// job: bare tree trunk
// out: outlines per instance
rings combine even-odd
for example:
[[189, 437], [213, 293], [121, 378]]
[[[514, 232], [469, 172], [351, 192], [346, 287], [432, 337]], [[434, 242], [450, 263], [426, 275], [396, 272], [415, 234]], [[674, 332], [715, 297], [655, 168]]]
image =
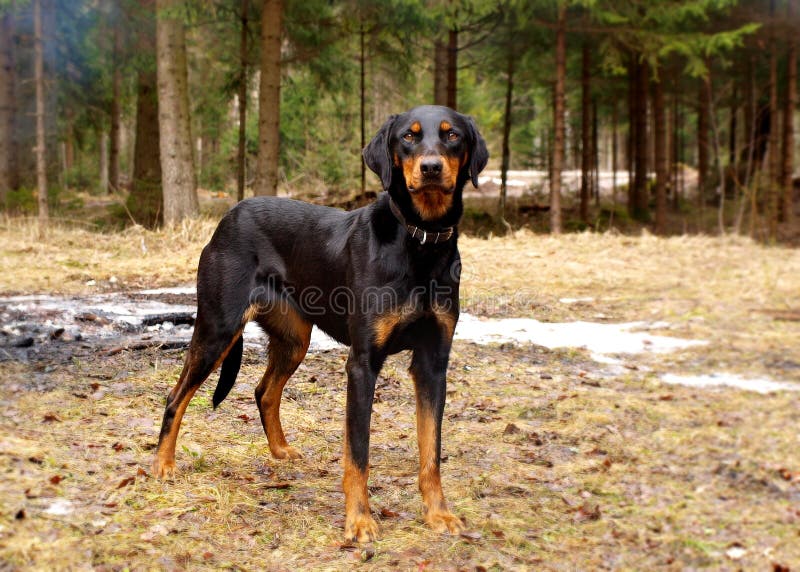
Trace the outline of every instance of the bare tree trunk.
[[550, 182], [550, 229], [552, 234], [560, 234], [562, 230], [561, 205], [561, 183], [564, 155], [565, 133], [565, 88], [566, 66], [566, 5], [559, 2], [556, 35], [556, 77], [554, 89], [554, 141]]
[[618, 127], [619, 119], [618, 102], [614, 98], [612, 105], [612, 126], [611, 149], [612, 188], [612, 206], [609, 218], [609, 228], [612, 225], [617, 203], [617, 181], [618, 159]]
[[[783, 140], [783, 151], [782, 194], [781, 208], [782, 220], [791, 229], [794, 223], [793, 186], [794, 156], [794, 115], [797, 98], [797, 53], [795, 35], [790, 33], [787, 39], [787, 64], [786, 81], [787, 85], [785, 98]], [[787, 0], [787, 22], [794, 22], [794, 6], [795, 0]]]
[[248, 10], [250, 0], [242, 0], [240, 18], [240, 63], [238, 93], [239, 113], [238, 145], [237, 150], [237, 202], [244, 199], [246, 172], [246, 129], [247, 107], [248, 67]]
[[194, 167], [189, 107], [186, 52], [183, 22], [175, 16], [176, 0], [157, 0], [156, 36], [160, 137], [160, 150], [164, 203], [164, 222], [171, 225], [198, 214], [199, 208], [196, 185], [196, 173]]
[[590, 190], [595, 199], [595, 205], [599, 210], [600, 202], [599, 161], [600, 154], [599, 150], [598, 131], [598, 109], [597, 98], [593, 96], [591, 108], [592, 123], [591, 136], [591, 160], [592, 176], [590, 182]]
[[[366, 69], [365, 71], [366, 61], [365, 32], [363, 21], [360, 27], [360, 124], [360, 149], [364, 149], [366, 145], [366, 98], [365, 87]], [[362, 196], [366, 193], [366, 164], [361, 154], [360, 171], [360, 192]]]
[[721, 154], [720, 131], [718, 127], [716, 109], [714, 103], [711, 77], [710, 74], [705, 78], [707, 85], [706, 92], [708, 95], [709, 101], [708, 105], [710, 113], [709, 113], [715, 163], [717, 167], [718, 187], [718, 192], [720, 196], [718, 211], [718, 221], [719, 231], [721, 235], [725, 235], [725, 223], [724, 219], [725, 203], [725, 177]]
[[262, 19], [261, 71], [259, 97], [259, 144], [256, 179], [256, 183], [254, 191], [256, 195], [277, 195], [280, 145], [280, 127], [281, 37], [283, 14], [283, 0], [264, 0]]
[[648, 96], [649, 72], [647, 64], [643, 62], [637, 62], [637, 68], [635, 96], [636, 104], [634, 151], [635, 157], [634, 161], [633, 204], [629, 206], [632, 218], [646, 222], [649, 218], [648, 171], [647, 105]]
[[627, 204], [628, 212], [630, 216], [634, 212], [635, 198], [634, 176], [635, 164], [635, 154], [634, 150], [635, 146], [638, 109], [638, 102], [636, 96], [637, 77], [639, 72], [639, 68], [637, 59], [637, 55], [634, 52], [630, 57], [628, 68], [628, 132], [626, 140], [626, 159], [628, 175]]
[[109, 185], [109, 137], [107, 133], [100, 128], [97, 128], [97, 136], [99, 143], [98, 147], [99, 155], [99, 186], [102, 191], [108, 191]]
[[15, 88], [16, 90], [16, 80], [14, 46], [14, 8], [13, 4], [5, 8], [0, 23], [0, 208], [5, 208], [7, 199], [7, 193], [19, 187], [19, 177], [17, 157], [17, 147], [15, 133], [15, 121], [17, 110]]
[[505, 213], [507, 194], [507, 179], [510, 162], [510, 134], [512, 119], [512, 105], [514, 70], [514, 53], [510, 44], [507, 49], [507, 78], [505, 98], [505, 107], [502, 144], [501, 175], [501, 183], [499, 207], [499, 219], [508, 228], [509, 226], [505, 218]]
[[582, 48], [582, 75], [581, 79], [582, 91], [581, 143], [581, 175], [580, 206], [579, 211], [581, 222], [589, 223], [590, 178], [591, 162], [591, 140], [590, 125], [591, 121], [590, 68], [590, 51], [589, 44], [585, 41]]
[[457, 109], [457, 75], [458, 43], [458, 31], [455, 29], [450, 29], [448, 37], [447, 66], [447, 106], [453, 109]]
[[702, 211], [704, 210], [709, 160], [709, 142], [708, 138], [709, 122], [709, 99], [707, 91], [707, 85], [704, 81], [700, 80], [698, 91], [698, 115], [697, 122], [698, 164], [698, 182], [697, 195], [698, 205]]
[[662, 77], [653, 83], [653, 106], [655, 149], [656, 195], [655, 233], [664, 235], [666, 228], [666, 197], [667, 181], [669, 174], [667, 144], [666, 146], [667, 126], [665, 116], [665, 110], [663, 80], [663, 72]]
[[33, 0], [34, 20], [34, 48], [35, 54], [34, 71], [36, 98], [36, 172], [38, 200], [38, 217], [40, 238], [44, 238], [49, 220], [48, 201], [46, 154], [45, 111], [45, 94], [43, 42], [42, 31], [42, 19], [41, 0]]
[[121, 94], [121, 55], [122, 41], [120, 27], [120, 19], [116, 6], [113, 18], [113, 59], [112, 98], [110, 104], [110, 127], [109, 140], [108, 183], [107, 188], [109, 193], [120, 191], [120, 140], [121, 106], [120, 102]]
[[755, 65], [752, 59], [748, 62], [747, 71], [747, 104], [745, 108], [744, 116], [747, 136], [745, 148], [747, 152], [745, 163], [745, 173], [743, 181], [743, 192], [735, 223], [735, 232], [740, 232], [747, 203], [749, 197], [751, 210], [748, 233], [754, 238], [756, 221], [758, 215], [757, 208], [756, 192], [757, 186], [752, 184], [758, 137], [758, 105], [756, 95]]
[[148, 228], [155, 228], [163, 222], [163, 201], [161, 167], [159, 147], [160, 138], [156, 72], [141, 70], [138, 75], [137, 96], [136, 129], [134, 148], [133, 171], [130, 192], [126, 203], [131, 215], [136, 222]]
[[435, 105], [447, 106], [447, 75], [448, 49], [447, 45], [442, 38], [436, 38], [434, 42], [434, 87], [433, 100]]
[[[773, 241], [777, 239], [778, 216], [778, 189], [781, 167], [779, 143], [778, 86], [777, 67], [778, 63], [777, 44], [774, 30], [771, 31], [769, 55], [769, 111], [770, 117], [768, 147], [768, 162], [767, 205], [766, 211], [768, 235], [769, 239]], [[770, 13], [773, 17], [775, 13], [775, 0], [770, 1]]]

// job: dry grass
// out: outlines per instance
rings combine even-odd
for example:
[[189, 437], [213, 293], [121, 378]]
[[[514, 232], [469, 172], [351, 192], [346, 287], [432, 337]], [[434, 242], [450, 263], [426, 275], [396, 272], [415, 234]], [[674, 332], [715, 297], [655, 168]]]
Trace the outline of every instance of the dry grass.
[[[342, 547], [341, 441], [345, 382], [342, 350], [310, 355], [287, 388], [283, 411], [288, 437], [306, 456], [295, 462], [272, 462], [251, 395], [264, 366], [262, 352], [248, 350], [238, 385], [217, 412], [210, 409], [211, 382], [192, 401], [179, 440], [178, 464], [182, 474], [172, 483], [155, 482], [147, 474], [166, 393], [178, 374], [181, 353], [152, 351], [104, 356], [84, 348], [67, 363], [0, 363], [0, 559], [8, 568], [191, 569], [513, 569], [767, 568], [800, 562], [800, 466], [796, 458], [798, 393], [760, 395], [732, 390], [701, 390], [661, 385], [658, 373], [734, 371], [800, 381], [800, 323], [792, 319], [800, 305], [800, 256], [795, 250], [763, 247], [742, 239], [627, 237], [585, 234], [552, 238], [523, 233], [507, 239], [462, 239], [464, 308], [484, 314], [526, 315], [546, 320], [666, 320], [670, 335], [708, 339], [710, 347], [665, 356], [628, 358], [629, 373], [611, 376], [579, 350], [548, 351], [537, 347], [481, 347], [457, 341], [452, 356], [444, 448], [444, 484], [452, 505], [478, 535], [464, 539], [435, 535], [423, 525], [417, 489], [413, 395], [404, 355], [392, 358], [381, 375], [373, 420], [371, 493], [383, 536], [371, 547]], [[215, 226], [205, 220], [168, 233], [130, 232], [104, 235], [60, 227], [42, 244], [28, 223], [10, 222], [0, 232], [0, 290], [7, 292], [83, 292], [192, 282], [197, 256]], [[63, 500], [70, 502], [68, 514], [49, 514], [46, 509]], [[578, 303], [559, 302], [564, 298], [592, 298]]]

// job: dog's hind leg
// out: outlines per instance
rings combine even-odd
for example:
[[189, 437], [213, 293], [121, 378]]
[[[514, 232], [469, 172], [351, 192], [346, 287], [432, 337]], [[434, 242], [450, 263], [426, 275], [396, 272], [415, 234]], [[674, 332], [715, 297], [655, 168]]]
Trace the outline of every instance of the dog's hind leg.
[[163, 417], [157, 450], [152, 469], [155, 477], [169, 477], [175, 474], [175, 447], [182, 417], [193, 395], [210, 374], [216, 369], [225, 358], [232, 347], [236, 345], [242, 334], [242, 327], [229, 331], [221, 331], [217, 328], [211, 328], [199, 312], [194, 332], [182, 371], [176, 384], [169, 393]]
[[272, 457], [279, 459], [291, 459], [300, 458], [301, 454], [287, 443], [280, 420], [280, 402], [283, 388], [305, 356], [309, 346], [312, 325], [304, 319], [289, 304], [280, 304], [268, 313], [257, 316], [256, 320], [269, 335], [268, 352], [268, 365], [263, 377], [255, 390], [255, 398], [258, 406], [263, 427], [267, 437]]

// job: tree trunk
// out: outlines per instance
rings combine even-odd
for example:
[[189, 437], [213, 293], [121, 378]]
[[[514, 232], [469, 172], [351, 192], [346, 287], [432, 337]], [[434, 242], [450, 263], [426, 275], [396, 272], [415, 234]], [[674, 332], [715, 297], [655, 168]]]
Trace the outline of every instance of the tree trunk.
[[554, 90], [554, 140], [550, 181], [550, 229], [552, 234], [560, 234], [562, 230], [561, 207], [561, 181], [564, 155], [565, 135], [565, 88], [566, 66], [566, 4], [560, 3], [558, 7], [558, 18], [556, 32], [556, 76]]
[[433, 100], [435, 105], [447, 106], [447, 79], [448, 47], [442, 38], [437, 38], [434, 43], [434, 87]]
[[238, 93], [239, 115], [237, 158], [237, 202], [244, 199], [246, 172], [246, 129], [247, 107], [248, 67], [248, 10], [250, 0], [242, 0], [240, 18], [240, 63]]
[[280, 127], [281, 39], [283, 12], [283, 0], [264, 0], [262, 15], [261, 71], [259, 97], [259, 144], [255, 191], [255, 195], [277, 195], [280, 146]]
[[591, 98], [590, 89], [591, 85], [590, 66], [590, 50], [588, 42], [584, 42], [582, 49], [582, 76], [581, 80], [582, 90], [581, 147], [581, 174], [580, 207], [579, 211], [581, 221], [588, 224], [589, 220], [589, 212], [591, 165], [592, 154], [591, 149]]
[[705, 203], [705, 194], [707, 183], [707, 177], [709, 165], [709, 142], [708, 138], [709, 124], [709, 98], [707, 92], [707, 85], [704, 81], [700, 80], [698, 91], [697, 141], [698, 145], [698, 160], [697, 164], [698, 172], [697, 195], [698, 206], [703, 210]]
[[38, 217], [40, 238], [44, 238], [49, 218], [48, 203], [46, 152], [45, 109], [44, 55], [43, 45], [41, 0], [33, 0], [34, 20], [34, 50], [35, 54], [34, 71], [36, 98], [36, 173], [38, 200]]
[[122, 40], [121, 36], [119, 15], [115, 13], [113, 22], [113, 58], [112, 97], [110, 104], [110, 130], [109, 135], [108, 180], [107, 191], [111, 193], [120, 192], [120, 142], [121, 106], [120, 102], [122, 77], [121, 62]]
[[626, 159], [628, 175], [627, 206], [629, 215], [634, 214], [635, 196], [634, 176], [635, 168], [635, 161], [636, 155], [634, 151], [635, 147], [638, 110], [638, 101], [636, 95], [636, 88], [638, 80], [639, 68], [637, 56], [634, 52], [630, 58], [628, 69], [628, 135], [626, 141]]
[[663, 235], [666, 230], [666, 200], [667, 180], [669, 175], [668, 162], [668, 154], [666, 142], [667, 134], [667, 125], [665, 116], [664, 90], [662, 81], [664, 73], [653, 85], [653, 106], [655, 149], [656, 195], [655, 233]]
[[[617, 199], [617, 181], [618, 159], [618, 127], [619, 119], [618, 104], [616, 99], [614, 99], [612, 105], [612, 126], [611, 149], [612, 188], [612, 207], [610, 217], [613, 217], [616, 209]], [[611, 219], [609, 220], [609, 227], [611, 223]]]
[[107, 192], [109, 187], [109, 135], [99, 127], [97, 129], [97, 136], [99, 143], [99, 186], [102, 192]]
[[[365, 68], [366, 62], [365, 31], [363, 21], [360, 27], [360, 86], [360, 95], [359, 99], [360, 103], [360, 149], [364, 149], [366, 146], [366, 102], [365, 84], [366, 72]], [[366, 193], [366, 164], [362, 155], [360, 154], [361, 159], [360, 164], [360, 192], [362, 196]]]
[[450, 29], [448, 37], [447, 68], [447, 106], [453, 109], [457, 109], [457, 70], [458, 48], [458, 31], [455, 29]]
[[634, 160], [633, 202], [629, 206], [632, 218], [646, 222], [649, 218], [648, 173], [647, 103], [648, 97], [649, 72], [647, 64], [643, 62], [637, 62], [636, 82], [634, 98], [636, 105], [634, 148], [635, 159]]
[[160, 138], [156, 75], [154, 71], [138, 71], [137, 92], [136, 128], [134, 148], [133, 171], [130, 192], [126, 204], [131, 215], [136, 222], [148, 228], [154, 228], [163, 222], [163, 210], [162, 175], [160, 159]]
[[[783, 140], [783, 157], [781, 219], [791, 228], [794, 222], [793, 187], [794, 155], [794, 115], [797, 97], [797, 53], [795, 37], [792, 32], [787, 39], [787, 64], [786, 81], [787, 85], [785, 98]], [[787, 22], [794, 22], [794, 6], [795, 0], [787, 0]]]
[[134, 20], [137, 33], [136, 48], [139, 55], [139, 68], [137, 76], [137, 91], [135, 137], [133, 151], [131, 184], [126, 206], [134, 221], [148, 228], [155, 228], [163, 222], [163, 198], [160, 156], [159, 115], [157, 93], [157, 78], [154, 64], [155, 24], [153, 8], [156, 0], [139, 0], [138, 18]]
[[595, 200], [595, 206], [599, 209], [600, 203], [600, 185], [599, 166], [600, 160], [598, 122], [599, 123], [597, 98], [593, 96], [591, 105], [592, 115], [591, 155], [592, 176], [591, 179], [591, 192]]
[[16, 86], [15, 60], [14, 49], [14, 10], [13, 5], [6, 7], [0, 21], [0, 208], [5, 208], [7, 201], [7, 193], [18, 188], [19, 184], [19, 176], [17, 158], [17, 147], [15, 133], [15, 119], [17, 111], [15, 90]]
[[501, 222], [505, 222], [505, 213], [507, 194], [507, 179], [510, 162], [510, 133], [512, 121], [512, 105], [514, 70], [514, 53], [512, 47], [508, 45], [507, 62], [507, 81], [506, 86], [504, 118], [502, 140], [501, 179], [501, 183], [499, 207], [499, 217]]
[[193, 156], [188, 89], [186, 52], [183, 22], [175, 16], [176, 0], [157, 0], [156, 34], [160, 140], [160, 150], [164, 203], [164, 222], [171, 225], [198, 214], [199, 210]]
[[[777, 68], [778, 64], [777, 43], [773, 29], [770, 37], [769, 60], [769, 113], [768, 164], [767, 201], [767, 218], [768, 238], [773, 241], [777, 239], [778, 214], [778, 185], [780, 177], [781, 164], [779, 144], [778, 121], [779, 117], [778, 108], [778, 79]], [[775, 0], [770, 1], [770, 13], [773, 17], [775, 13]]]

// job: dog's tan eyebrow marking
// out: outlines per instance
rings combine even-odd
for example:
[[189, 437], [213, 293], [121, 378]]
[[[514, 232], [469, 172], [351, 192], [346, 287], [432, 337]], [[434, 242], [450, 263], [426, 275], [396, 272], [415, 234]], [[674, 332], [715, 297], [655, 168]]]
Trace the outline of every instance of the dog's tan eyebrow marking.
[[415, 121], [410, 127], [410, 131], [414, 133], [419, 133], [421, 130], [421, 124], [417, 121]]
[[452, 127], [452, 126], [448, 121], [444, 120], [443, 120], [440, 125], [440, 130], [443, 131], [449, 131]]

